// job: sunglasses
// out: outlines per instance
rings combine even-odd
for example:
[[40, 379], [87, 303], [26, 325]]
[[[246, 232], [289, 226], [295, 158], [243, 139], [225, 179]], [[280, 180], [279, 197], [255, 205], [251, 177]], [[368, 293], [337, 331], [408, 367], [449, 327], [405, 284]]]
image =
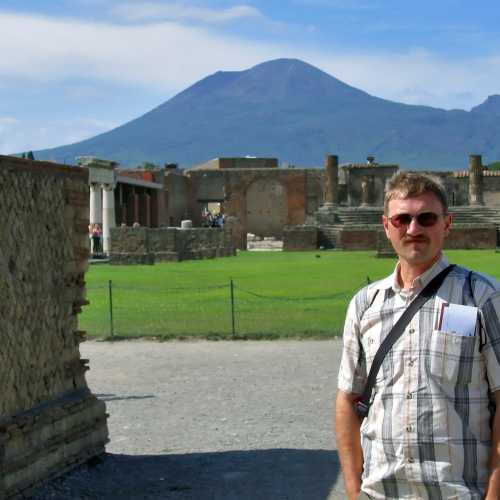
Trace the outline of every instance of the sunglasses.
[[423, 212], [417, 215], [413, 215], [406, 213], [398, 214], [387, 218], [395, 228], [408, 227], [414, 218], [418, 224], [423, 227], [431, 227], [435, 225], [443, 214], [439, 214], [432, 212]]

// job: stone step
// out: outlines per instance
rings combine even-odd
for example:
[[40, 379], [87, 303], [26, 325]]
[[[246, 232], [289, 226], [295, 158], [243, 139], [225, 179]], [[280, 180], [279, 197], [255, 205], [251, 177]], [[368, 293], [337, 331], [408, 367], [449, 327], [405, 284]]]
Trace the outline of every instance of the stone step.
[[[328, 215], [322, 214], [318, 214], [317, 221], [321, 227], [338, 225], [339, 224], [346, 226], [361, 226], [381, 224], [383, 209], [382, 207], [337, 207], [332, 214]], [[483, 207], [455, 206], [449, 208], [454, 217], [454, 222], [458, 224], [494, 224], [500, 228], [500, 207]]]
[[494, 224], [500, 227], [500, 208], [498, 209], [490, 207], [464, 207], [459, 206], [455, 207], [450, 207], [450, 211], [453, 215], [455, 223], [469, 223]]

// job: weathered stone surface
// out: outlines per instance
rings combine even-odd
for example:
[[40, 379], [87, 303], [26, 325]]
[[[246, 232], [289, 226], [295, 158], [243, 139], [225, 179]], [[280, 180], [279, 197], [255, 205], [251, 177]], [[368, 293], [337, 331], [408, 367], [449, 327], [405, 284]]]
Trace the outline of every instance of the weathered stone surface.
[[[207, 202], [220, 202], [223, 206], [225, 216], [237, 219], [240, 227], [238, 231], [239, 238], [235, 238], [238, 248], [246, 249], [246, 242], [244, 236], [248, 232], [254, 233], [260, 236], [273, 236], [281, 239], [284, 226], [304, 224], [308, 215], [313, 215], [322, 201], [323, 169], [283, 169], [272, 166], [264, 168], [226, 168], [211, 170], [204, 166], [188, 170], [186, 174], [189, 186], [182, 192], [189, 198], [183, 206], [187, 214], [196, 226], [201, 225], [201, 216], [203, 204]], [[173, 192], [172, 204], [175, 198], [178, 202], [178, 195]], [[165, 177], [179, 177], [178, 175], [170, 174]]]
[[2, 348], [0, 352], [0, 490], [0, 498], [14, 498], [37, 483], [55, 475], [104, 451], [107, 435], [105, 407], [88, 390], [84, 375], [87, 365], [80, 358], [78, 346], [83, 334], [78, 328], [76, 315], [86, 303], [84, 273], [87, 267], [88, 251], [88, 190], [86, 170], [0, 156], [0, 208], [5, 220], [0, 226], [0, 307]]
[[235, 255], [235, 247], [232, 242], [231, 230], [224, 230], [217, 228], [193, 228], [189, 229], [171, 228], [113, 228], [111, 232], [111, 264], [153, 264], [157, 261], [177, 261], [195, 259], [211, 258]]
[[378, 226], [367, 226], [365, 227], [356, 227], [344, 228], [338, 232], [337, 243], [339, 248], [346, 250], [371, 250], [376, 248], [379, 228]]
[[450, 234], [445, 241], [445, 249], [492, 249], [496, 248], [497, 242], [497, 230], [494, 225], [466, 224], [454, 224], [451, 229]]
[[283, 237], [283, 251], [295, 251], [316, 250], [318, 247], [318, 228], [314, 226], [297, 226], [285, 229]]

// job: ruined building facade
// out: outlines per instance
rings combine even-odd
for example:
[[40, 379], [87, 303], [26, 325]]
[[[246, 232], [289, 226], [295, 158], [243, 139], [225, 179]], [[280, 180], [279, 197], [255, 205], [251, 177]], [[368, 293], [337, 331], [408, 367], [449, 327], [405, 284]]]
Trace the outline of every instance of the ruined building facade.
[[[182, 220], [191, 219], [195, 227], [203, 225], [203, 212], [215, 206], [233, 221], [234, 244], [239, 248], [246, 248], [246, 234], [251, 233], [264, 237], [282, 238], [293, 227], [307, 225], [318, 228], [317, 245], [342, 248], [376, 248], [375, 226], [380, 224], [386, 181], [400, 169], [398, 165], [377, 164], [371, 156], [366, 164], [339, 164], [337, 156], [327, 155], [324, 168], [279, 168], [277, 158], [218, 158], [187, 170], [182, 170], [172, 167], [154, 170], [122, 170], [108, 162], [108, 167], [100, 160], [90, 158], [85, 163], [90, 172], [90, 179], [99, 179], [107, 167], [111, 178], [106, 184], [114, 186], [114, 196], [108, 195], [107, 207], [113, 202], [115, 214], [107, 217], [111, 224], [131, 226], [135, 222], [148, 227], [179, 227]], [[446, 188], [451, 209], [458, 224], [470, 224], [500, 227], [500, 171], [490, 171], [483, 167], [480, 156], [472, 155], [469, 159], [469, 168], [461, 171], [447, 172], [429, 172], [440, 178]], [[105, 211], [92, 195], [91, 182], [91, 214]], [[360, 236], [359, 230], [368, 226], [372, 230], [371, 236]], [[93, 185], [107, 185], [100, 180]]]

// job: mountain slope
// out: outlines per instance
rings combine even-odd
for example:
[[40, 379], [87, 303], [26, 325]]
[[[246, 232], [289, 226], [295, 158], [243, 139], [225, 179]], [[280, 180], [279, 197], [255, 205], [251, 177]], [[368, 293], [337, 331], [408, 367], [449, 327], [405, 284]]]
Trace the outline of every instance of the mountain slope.
[[124, 166], [133, 166], [149, 160], [160, 164], [171, 160], [186, 166], [223, 156], [273, 156], [297, 165], [321, 165], [325, 154], [336, 153], [342, 161], [363, 161], [368, 154], [374, 154], [379, 162], [396, 162], [407, 168], [449, 169], [465, 166], [468, 154], [481, 153], [488, 159], [500, 158], [500, 145], [496, 140], [500, 132], [500, 96], [493, 96], [469, 112], [458, 110], [449, 111], [423, 106], [412, 106], [377, 98], [350, 86], [306, 63], [292, 59], [280, 59], [260, 64], [248, 70], [237, 72], [218, 72], [201, 80], [146, 114], [113, 130], [81, 142], [35, 153], [37, 158], [58, 160], [81, 155], [93, 155], [118, 161]]

